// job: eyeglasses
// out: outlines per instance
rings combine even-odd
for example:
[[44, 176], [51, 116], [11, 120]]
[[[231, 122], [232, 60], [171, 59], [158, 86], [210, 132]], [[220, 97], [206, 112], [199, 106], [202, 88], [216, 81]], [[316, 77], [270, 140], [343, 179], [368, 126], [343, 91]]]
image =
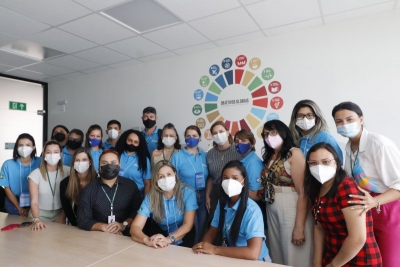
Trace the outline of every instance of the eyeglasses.
[[306, 117], [308, 119], [313, 119], [315, 118], [315, 114], [313, 113], [309, 113], [305, 114], [297, 113], [296, 115], [296, 119], [299, 120], [305, 119], [303, 118]]
[[311, 167], [316, 166], [320, 164], [322, 165], [329, 166], [332, 161], [335, 161], [335, 159], [325, 159], [320, 162], [316, 161], [308, 161], [309, 166]]
[[265, 131], [261, 134], [263, 138], [269, 136], [269, 135], [274, 136], [276, 136], [278, 133], [279, 132], [275, 129], [268, 131], [267, 130]]

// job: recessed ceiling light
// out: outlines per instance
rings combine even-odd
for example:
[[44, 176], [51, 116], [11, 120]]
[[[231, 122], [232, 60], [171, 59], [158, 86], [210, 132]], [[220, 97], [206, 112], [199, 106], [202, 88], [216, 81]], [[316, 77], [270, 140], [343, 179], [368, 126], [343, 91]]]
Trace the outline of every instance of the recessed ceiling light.
[[0, 50], [35, 60], [40, 61], [51, 58], [61, 55], [64, 55], [65, 53], [49, 48], [41, 46], [41, 45], [28, 41], [24, 40], [18, 40], [18, 41], [11, 43], [1, 47]]
[[165, 27], [171, 25], [176, 24], [182, 21], [173, 14], [157, 3], [151, 0], [136, 0], [117, 6], [113, 7], [102, 12], [101, 14], [138, 33], [148, 32], [148, 31]]

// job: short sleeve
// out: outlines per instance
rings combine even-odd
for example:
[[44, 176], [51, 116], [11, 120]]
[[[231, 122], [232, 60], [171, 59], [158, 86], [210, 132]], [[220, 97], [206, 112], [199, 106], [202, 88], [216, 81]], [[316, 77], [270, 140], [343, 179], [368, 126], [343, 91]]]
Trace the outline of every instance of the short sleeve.
[[28, 175], [28, 179], [30, 179], [35, 183], [39, 185], [39, 181], [41, 177], [40, 170], [39, 168], [38, 168], [34, 170]]
[[10, 187], [10, 183], [9, 178], [10, 180], [9, 173], [10, 172], [9, 170], [8, 161], [6, 161], [2, 166], [1, 170], [0, 171], [0, 186], [6, 187]]
[[183, 194], [185, 206], [185, 212], [190, 211], [197, 210], [198, 208], [197, 200], [195, 192], [191, 189], [185, 186]]
[[357, 187], [356, 183], [352, 180], [350, 178], [346, 177], [344, 181], [338, 186], [337, 191], [336, 197], [336, 201], [340, 208], [341, 209], [343, 209], [357, 204], [350, 204], [347, 202], [353, 198], [348, 197], [350, 196], [348, 195], [362, 195], [362, 194]]
[[263, 166], [261, 162], [258, 157], [256, 159], [255, 157], [251, 163], [250, 161], [248, 168], [246, 168], [247, 174], [248, 174], [249, 184], [249, 189], [253, 191], [256, 191], [260, 189], [260, 187], [261, 183], [260, 183], [259, 179], [261, 175], [262, 169], [263, 171]]
[[[248, 240], [255, 237], [259, 237], [265, 239], [263, 217], [261, 211], [258, 206], [253, 206], [253, 208], [251, 209], [246, 209], [246, 216], [247, 220], [244, 222], [242, 220], [242, 226], [245, 230], [246, 241], [247, 240]], [[243, 223], [246, 223], [246, 225], [243, 225]]]
[[220, 215], [220, 204], [218, 201], [218, 203], [215, 210], [213, 219], [211, 223], [211, 227], [212, 226], [216, 228], [218, 228]]
[[151, 214], [150, 204], [149, 195], [150, 194], [147, 194], [142, 203], [137, 213], [145, 217], [149, 218]]

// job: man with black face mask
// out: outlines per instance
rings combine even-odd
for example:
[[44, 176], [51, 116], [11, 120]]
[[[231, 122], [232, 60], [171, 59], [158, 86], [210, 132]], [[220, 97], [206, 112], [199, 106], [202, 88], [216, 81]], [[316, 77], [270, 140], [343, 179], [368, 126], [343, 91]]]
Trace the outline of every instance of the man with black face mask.
[[72, 130], [71, 130], [68, 136], [68, 141], [67, 139], [66, 145], [62, 150], [62, 157], [63, 165], [71, 167], [71, 164], [72, 158], [76, 150], [82, 146], [84, 135], [82, 131], [78, 129], [74, 129]]
[[112, 149], [108, 150], [104, 150], [99, 159], [99, 177], [84, 188], [79, 199], [79, 207], [77, 215], [78, 224], [79, 228], [89, 231], [102, 231], [107, 233], [129, 235], [129, 228], [141, 204], [141, 199], [140, 194], [135, 182], [129, 179], [119, 176], [120, 166], [120, 160], [118, 152]]
[[66, 145], [66, 143], [68, 138], [69, 132], [68, 128], [63, 125], [58, 125], [54, 127], [51, 134], [51, 139], [56, 141], [59, 142], [63, 149]]
[[156, 125], [157, 118], [156, 109], [153, 107], [147, 107], [143, 110], [143, 114], [142, 119], [145, 128], [142, 132], [146, 140], [147, 145], [149, 152], [150, 156], [157, 147], [158, 145], [159, 134], [161, 134], [161, 132]]

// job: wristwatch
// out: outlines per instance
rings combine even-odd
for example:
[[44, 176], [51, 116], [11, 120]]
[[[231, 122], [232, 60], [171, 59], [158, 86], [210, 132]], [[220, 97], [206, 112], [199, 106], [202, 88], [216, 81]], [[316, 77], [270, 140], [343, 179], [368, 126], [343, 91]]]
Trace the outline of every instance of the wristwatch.
[[124, 221], [123, 224], [123, 226], [126, 228], [123, 230], [126, 230], [128, 226], [128, 222]]
[[174, 242], [176, 241], [174, 236], [171, 234], [169, 236], [170, 238], [172, 243], [176, 243]]

